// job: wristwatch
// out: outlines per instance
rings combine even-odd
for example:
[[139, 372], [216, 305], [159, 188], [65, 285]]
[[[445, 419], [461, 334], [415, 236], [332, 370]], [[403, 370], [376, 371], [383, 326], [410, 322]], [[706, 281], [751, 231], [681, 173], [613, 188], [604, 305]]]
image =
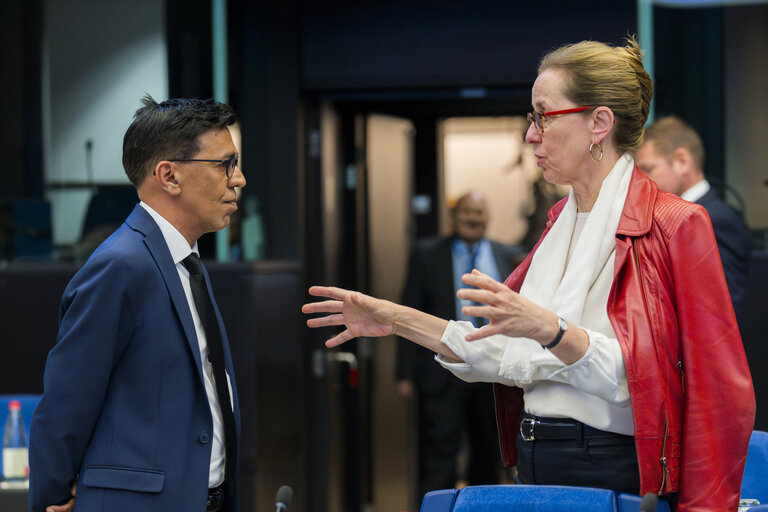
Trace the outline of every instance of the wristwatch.
[[548, 344], [543, 346], [544, 349], [551, 349], [558, 345], [568, 328], [567, 322], [562, 318], [558, 316], [558, 326], [559, 330], [556, 336], [552, 342]]

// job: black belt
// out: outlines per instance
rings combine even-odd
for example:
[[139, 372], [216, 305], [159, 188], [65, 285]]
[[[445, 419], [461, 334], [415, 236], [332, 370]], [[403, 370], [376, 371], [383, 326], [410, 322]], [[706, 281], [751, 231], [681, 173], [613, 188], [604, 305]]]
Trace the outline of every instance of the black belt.
[[521, 437], [524, 441], [532, 441], [541, 439], [560, 440], [567, 440], [591, 438], [610, 438], [614, 437], [627, 438], [632, 437], [624, 435], [605, 431], [595, 428], [573, 419], [567, 418], [548, 418], [535, 416], [524, 412], [521, 420], [519, 429]]
[[225, 495], [222, 484], [218, 487], [209, 489], [208, 494], [206, 506], [206, 512], [218, 512], [223, 509]]

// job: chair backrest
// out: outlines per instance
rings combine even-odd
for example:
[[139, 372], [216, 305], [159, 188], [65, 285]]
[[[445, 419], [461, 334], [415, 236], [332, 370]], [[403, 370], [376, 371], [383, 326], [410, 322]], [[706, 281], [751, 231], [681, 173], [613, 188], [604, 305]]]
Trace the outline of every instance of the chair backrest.
[[456, 489], [446, 489], [444, 490], [437, 490], [426, 493], [423, 499], [420, 512], [450, 512], [453, 508], [454, 503], [456, 496], [460, 491]]
[[495, 486], [472, 486], [461, 489], [456, 497], [453, 508], [453, 512], [508, 512], [512, 509], [516, 512], [582, 512], [586, 510], [593, 512], [616, 512], [617, 508], [615, 492], [609, 490], [592, 488], [540, 485], [499, 485]]
[[762, 505], [768, 503], [768, 432], [756, 430], [751, 434], [744, 474], [742, 479], [741, 494], [741, 498], [751, 498], [759, 500]]
[[[635, 495], [622, 493], [618, 495], [618, 512], [639, 512], [642, 499], [640, 495]], [[656, 508], [656, 512], [670, 512], [670, 507], [667, 501], [660, 499]]]

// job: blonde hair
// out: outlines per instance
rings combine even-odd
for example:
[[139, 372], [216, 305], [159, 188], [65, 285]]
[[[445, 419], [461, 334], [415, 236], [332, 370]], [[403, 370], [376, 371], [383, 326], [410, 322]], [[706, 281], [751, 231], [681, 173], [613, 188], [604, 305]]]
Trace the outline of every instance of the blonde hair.
[[645, 130], [644, 142], [653, 142], [656, 151], [670, 161], [672, 160], [675, 150], [679, 148], [685, 148], [691, 153], [695, 164], [700, 171], [704, 169], [705, 153], [702, 141], [698, 134], [692, 127], [682, 120], [674, 116], [668, 116], [658, 120]]
[[613, 47], [601, 42], [584, 41], [555, 49], [542, 58], [538, 70], [539, 74], [549, 68], [560, 69], [568, 75], [563, 88], [564, 95], [579, 106], [606, 106], [612, 110], [616, 121], [614, 132], [615, 141], [619, 150], [623, 152], [632, 152], [642, 143], [643, 129], [648, 117], [653, 89], [652, 80], [645, 70], [642, 61], [643, 53], [634, 37], [628, 35], [625, 46]]

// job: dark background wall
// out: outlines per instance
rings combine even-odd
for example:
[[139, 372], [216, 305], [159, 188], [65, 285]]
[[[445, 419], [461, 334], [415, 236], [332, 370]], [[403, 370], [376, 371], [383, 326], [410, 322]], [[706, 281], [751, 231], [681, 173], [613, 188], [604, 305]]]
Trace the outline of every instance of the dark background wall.
[[0, 10], [0, 47], [2, 54], [0, 61], [0, 113], [0, 153], [3, 157], [3, 178], [0, 182], [0, 201], [4, 198], [38, 197], [42, 195], [42, 160], [40, 58], [41, 38], [40, 10], [41, 0], [6, 0]]
[[725, 141], [723, 69], [723, 9], [718, 7], [693, 9], [676, 9], [664, 7], [654, 7], [655, 46], [659, 51], [655, 51], [655, 70], [654, 77], [656, 118], [674, 114], [688, 121], [700, 135], [707, 153], [705, 164], [705, 174], [715, 185], [722, 185], [724, 180], [724, 147]]

